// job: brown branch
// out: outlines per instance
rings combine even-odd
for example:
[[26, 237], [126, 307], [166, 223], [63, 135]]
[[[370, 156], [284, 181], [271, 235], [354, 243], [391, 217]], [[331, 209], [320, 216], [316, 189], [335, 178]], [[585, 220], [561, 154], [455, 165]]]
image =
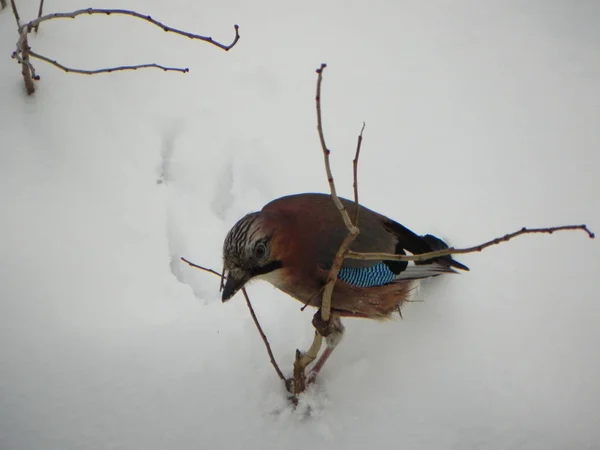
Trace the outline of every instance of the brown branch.
[[50, 20], [67, 18], [74, 19], [81, 15], [122, 15], [131, 16], [148, 22], [160, 28], [165, 32], [169, 32], [196, 40], [201, 40], [227, 51], [234, 47], [240, 38], [238, 25], [234, 25], [235, 32], [235, 36], [231, 44], [227, 45], [221, 43], [208, 36], [204, 36], [188, 32], [178, 29], [169, 26], [152, 18], [151, 16], [142, 14], [134, 11], [122, 9], [103, 9], [87, 8], [65, 13], [54, 13], [39, 17], [25, 24], [23, 32], [27, 33], [43, 22]]
[[164, 71], [174, 71], [184, 73], [189, 73], [189, 68], [166, 67], [155, 63], [134, 65], [111, 67], [113, 68], [107, 68], [91, 70], [77, 69], [68, 67], [56, 61], [32, 51], [29, 51], [29, 55], [34, 58], [44, 61], [68, 73], [74, 73], [87, 75], [91, 75], [103, 73], [110, 73], [118, 71], [136, 70], [146, 68], [154, 68], [161, 69]]
[[317, 81], [316, 100], [317, 122], [317, 128], [320, 141], [324, 157], [324, 162], [332, 198], [336, 206], [342, 215], [342, 217], [346, 226], [349, 230], [353, 230], [358, 234], [358, 230], [354, 230], [355, 227], [352, 223], [344, 206], [338, 198], [330, 165], [329, 157], [331, 153], [326, 144], [322, 124], [321, 101], [321, 93], [322, 75], [323, 71], [326, 67], [326, 64], [322, 64], [320, 68], [316, 70], [318, 77]]
[[465, 254], [479, 252], [491, 246], [506, 242], [518, 236], [528, 234], [551, 234], [557, 231], [568, 231], [581, 230], [585, 232], [590, 239], [595, 239], [595, 234], [588, 229], [586, 225], [568, 225], [543, 228], [528, 228], [524, 227], [517, 231], [491, 240], [475, 246], [459, 249], [452, 247], [445, 249], [421, 254], [411, 255], [401, 255], [382, 253], [361, 253], [349, 250], [344, 257], [351, 259], [372, 260], [420, 261], [428, 260], [439, 257], [457, 254]]
[[44, 1], [40, 0], [40, 4], [37, 18], [21, 26], [20, 18], [16, 7], [15, 0], [10, 0], [17, 23], [19, 35], [15, 51], [12, 56], [22, 65], [22, 73], [28, 95], [35, 93], [35, 87], [33, 80], [39, 80], [29, 58], [34, 57], [44, 61], [68, 73], [74, 73], [90, 75], [120, 71], [127, 71], [148, 68], [156, 68], [166, 71], [173, 71], [186, 73], [190, 70], [186, 68], [167, 67], [154, 63], [113, 67], [94, 70], [87, 70], [70, 68], [48, 57], [32, 52], [27, 41], [29, 33], [33, 30], [37, 31], [41, 23], [49, 20], [69, 18], [74, 19], [81, 15], [124, 15], [134, 17], [150, 23], [160, 28], [164, 31], [172, 33], [196, 40], [201, 40], [227, 51], [234, 47], [240, 38], [238, 25], [234, 25], [235, 35], [230, 45], [223, 44], [208, 36], [204, 36], [176, 29], [154, 19], [148, 15], [144, 15], [134, 11], [121, 9], [98, 9], [88, 8], [65, 13], [55, 13], [42, 16]]
[[21, 20], [15, 0], [11, 0], [11, 7], [19, 30], [20, 36], [17, 46], [17, 50], [12, 54], [12, 58], [16, 59], [21, 65], [21, 70], [27, 94], [30, 95], [35, 92], [35, 87], [34, 80], [38, 79], [34, 69], [30, 61], [30, 48], [28, 43], [27, 34], [21, 35], [22, 26], [21, 25]]
[[17, 25], [18, 28], [22, 27], [21, 26], [20, 18], [17, 7], [15, 1], [16, 0], [11, 0], [11, 6]]
[[363, 138], [363, 134], [366, 124], [364, 121], [358, 138], [355, 156], [353, 162], [353, 176], [354, 180], [353, 184], [354, 194], [354, 198], [356, 206], [356, 212], [354, 224], [358, 227], [359, 214], [360, 206], [359, 204], [357, 175], [358, 171], [358, 164], [360, 153], [361, 146]]
[[212, 269], [201, 266], [193, 263], [183, 257], [179, 258], [192, 267], [196, 268], [215, 275], [221, 277], [221, 274]]
[[[324, 158], [324, 162], [332, 199], [340, 213], [349, 232], [337, 252], [335, 257], [322, 293], [322, 298], [320, 312], [323, 322], [329, 322], [331, 315], [331, 303], [332, 295], [338, 275], [349, 247], [359, 234], [359, 230], [356, 225], [352, 223], [347, 210], [341, 202], [337, 194], [329, 160], [331, 152], [327, 147], [323, 130], [321, 104], [321, 90], [323, 70], [327, 67], [323, 64], [316, 71], [318, 75], [316, 93], [317, 130]], [[304, 354], [297, 349], [293, 375], [292, 386], [287, 388], [295, 395], [304, 391], [307, 383], [305, 372], [306, 367], [315, 359], [322, 345], [323, 337], [316, 328], [313, 341], [308, 351]], [[363, 123], [357, 146], [354, 165], [355, 169], [354, 175], [355, 183], [355, 199], [358, 215], [358, 199], [356, 167], [362, 141]]]
[[[38, 12], [38, 19], [42, 16], [43, 12], [44, 0], [40, 0], [40, 2]], [[39, 24], [36, 24], [33, 29], [37, 33], [39, 30]]]
[[6, 0], [0, 0], [0, 9], [4, 10], [7, 6], [7, 4]]
[[272, 365], [280, 378], [284, 383], [287, 388], [287, 382], [285, 377], [279, 367], [276, 361], [269, 342], [263, 330], [254, 311], [247, 293], [245, 287], [242, 287], [242, 292], [244, 296], [249, 310], [253, 320], [259, 332], [264, 343]]
[[328, 276], [328, 280], [323, 293], [321, 308], [321, 317], [326, 322], [330, 320], [331, 297], [338, 274], [344, 259], [344, 255], [348, 250], [349, 246], [356, 238], [360, 231], [355, 225], [353, 225], [346, 209], [338, 197], [330, 165], [329, 157], [331, 152], [327, 147], [323, 131], [321, 105], [321, 95], [322, 75], [327, 64], [322, 64], [316, 71], [318, 75], [316, 93], [317, 129], [324, 157], [324, 162], [331, 194], [332, 199], [340, 213], [349, 232], [349, 234], [344, 241], [337, 254]]
[[[262, 328], [254, 311], [250, 300], [245, 288], [241, 288], [249, 310], [256, 327], [257, 328], [266, 348], [271, 363], [279, 377], [283, 380], [287, 388], [288, 386], [287, 381], [276, 361], [267, 337]], [[212, 269], [195, 264], [183, 257], [179, 258], [192, 267], [196, 268], [223, 278], [225, 278], [222, 274]]]

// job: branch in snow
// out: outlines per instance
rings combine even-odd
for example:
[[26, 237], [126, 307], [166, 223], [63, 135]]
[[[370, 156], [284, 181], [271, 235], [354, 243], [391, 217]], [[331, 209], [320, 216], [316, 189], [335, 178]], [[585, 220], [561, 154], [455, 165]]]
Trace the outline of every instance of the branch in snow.
[[[328, 275], [327, 281], [323, 290], [320, 314], [324, 327], [315, 328], [315, 332], [312, 344], [308, 351], [304, 353], [297, 350], [294, 366], [293, 393], [298, 394], [305, 390], [307, 383], [305, 369], [317, 356], [322, 344], [323, 337], [329, 333], [329, 322], [331, 318], [331, 297], [342, 265], [350, 246], [360, 233], [358, 226], [358, 208], [353, 224], [348, 212], [338, 197], [330, 165], [330, 151], [327, 147], [323, 129], [321, 103], [321, 89], [323, 72], [327, 65], [323, 63], [317, 71], [316, 105], [317, 121], [317, 128], [324, 159], [324, 163], [332, 199], [340, 213], [349, 232], [337, 252]], [[365, 123], [363, 126], [358, 137], [356, 152], [353, 162], [354, 188], [354, 200], [358, 207], [358, 184], [357, 178], [358, 162]], [[312, 381], [312, 377], [308, 382]]]
[[157, 68], [167, 71], [176, 71], [184, 73], [188, 72], [189, 68], [180, 68], [168, 67], [153, 63], [117, 67], [92, 70], [86, 70], [67, 67], [48, 57], [32, 52], [28, 42], [28, 34], [37, 29], [42, 22], [57, 19], [73, 19], [82, 15], [121, 15], [130, 16], [147, 22], [165, 31], [186, 37], [193, 40], [200, 40], [213, 45], [227, 52], [236, 45], [240, 38], [238, 25], [234, 25], [235, 35], [233, 41], [229, 44], [224, 44], [215, 40], [211, 37], [192, 33], [169, 26], [146, 15], [134, 11], [121, 9], [102, 9], [88, 8], [65, 13], [54, 13], [41, 16], [43, 9], [43, 0], [40, 1], [38, 18], [22, 25], [15, 4], [15, 0], [10, 0], [17, 23], [19, 36], [15, 51], [12, 56], [19, 63], [23, 66], [22, 72], [28, 95], [34, 94], [35, 88], [33, 80], [39, 79], [29, 60], [30, 56], [46, 62], [68, 72], [90, 75], [102, 73], [109, 73], [117, 71], [134, 70], [145, 68]]
[[[255, 313], [248, 295], [244, 287], [242, 291], [253, 320], [260, 334], [265, 346], [270, 359], [270, 361], [280, 379], [287, 385], [286, 379], [279, 367], [276, 361], [267, 337], [262, 328]], [[222, 281], [225, 277], [215, 270], [198, 265], [191, 262], [182, 256], [180, 259], [192, 267], [202, 270], [220, 277]]]
[[146, 68], [156, 68], [161, 69], [164, 71], [174, 71], [184, 73], [189, 72], [189, 68], [168, 67], [153, 63], [136, 65], [122, 66], [91, 70], [77, 69], [68, 67], [56, 61], [29, 50], [29, 57], [39, 59], [57, 67], [62, 70], [68, 73], [73, 73], [89, 75], [104, 73], [110, 73], [118, 71], [124, 71], [141, 69]]
[[316, 329], [315, 335], [310, 350], [305, 353], [297, 352], [294, 367], [294, 395], [302, 392], [306, 387], [305, 368], [317, 357], [323, 338], [327, 333], [330, 318], [331, 299], [336, 280], [344, 259], [416, 261], [422, 261], [448, 255], [479, 252], [488, 247], [509, 241], [519, 235], [544, 233], [551, 234], [556, 231], [571, 230], [581, 230], [587, 233], [590, 239], [596, 236], [584, 225], [571, 225], [543, 228], [530, 229], [525, 227], [517, 231], [472, 247], [461, 249], [452, 248], [415, 255], [401, 255], [381, 253], [359, 253], [348, 249], [360, 232], [358, 227], [359, 213], [357, 171], [364, 125], [359, 134], [355, 156], [353, 161], [354, 189], [354, 199], [358, 209], [353, 224], [346, 209], [340, 201], [337, 195], [329, 159], [330, 151], [327, 147], [323, 131], [321, 105], [321, 92], [322, 76], [326, 65], [322, 64], [318, 71], [316, 99], [317, 126], [321, 147], [324, 157], [324, 162], [332, 199], [337, 207], [348, 230], [348, 234], [339, 248], [327, 278], [327, 282], [322, 293], [321, 318], [325, 327]]

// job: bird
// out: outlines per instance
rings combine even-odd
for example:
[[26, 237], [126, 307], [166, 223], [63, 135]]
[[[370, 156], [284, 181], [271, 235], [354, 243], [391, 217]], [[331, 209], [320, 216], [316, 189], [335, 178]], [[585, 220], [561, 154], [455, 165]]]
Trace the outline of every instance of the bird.
[[[222, 286], [222, 302], [226, 302], [250, 281], [264, 280], [305, 305], [321, 308], [322, 293], [336, 254], [348, 233], [342, 217], [330, 194], [320, 193], [301, 193], [280, 197], [268, 203], [259, 211], [248, 213], [236, 222], [225, 237], [222, 250], [225, 282]], [[331, 316], [328, 322], [322, 321], [319, 309], [313, 319], [313, 325], [326, 340], [326, 348], [312, 369], [310, 380], [314, 379], [342, 338], [345, 328], [341, 321], [344, 316], [380, 320], [390, 318], [409, 299], [419, 280], [445, 274], [459, 273], [455, 269], [469, 271], [468, 267], [447, 255], [429, 260], [416, 262], [389, 260], [369, 260], [345, 259], [338, 275], [331, 299]], [[351, 218], [356, 217], [357, 207], [359, 234], [349, 248], [354, 251], [404, 255], [408, 253], [414, 255], [449, 248], [444, 241], [431, 234], [419, 235], [397, 222], [354, 201], [338, 197]]]

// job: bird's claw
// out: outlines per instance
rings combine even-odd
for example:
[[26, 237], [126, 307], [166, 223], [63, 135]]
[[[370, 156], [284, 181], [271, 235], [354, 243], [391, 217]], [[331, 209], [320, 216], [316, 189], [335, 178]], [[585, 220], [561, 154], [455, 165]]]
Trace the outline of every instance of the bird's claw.
[[321, 311], [320, 309], [314, 314], [313, 318], [312, 323], [314, 327], [321, 336], [326, 337], [335, 331], [335, 329], [331, 320], [324, 321], [321, 315]]

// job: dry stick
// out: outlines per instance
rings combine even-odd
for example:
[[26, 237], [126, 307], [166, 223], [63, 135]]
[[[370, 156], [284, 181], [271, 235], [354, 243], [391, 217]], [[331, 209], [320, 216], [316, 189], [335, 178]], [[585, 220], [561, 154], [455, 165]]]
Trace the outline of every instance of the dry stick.
[[321, 317], [325, 322], [329, 321], [330, 317], [331, 297], [336, 280], [343, 261], [343, 255], [349, 247], [344, 248], [344, 244], [349, 246], [358, 235], [360, 231], [352, 222], [345, 207], [341, 202], [337, 194], [329, 160], [330, 151], [327, 147], [325, 140], [322, 123], [321, 102], [321, 94], [322, 74], [327, 64], [322, 64], [320, 68], [316, 71], [318, 75], [316, 97], [317, 124], [317, 128], [324, 157], [324, 162], [331, 194], [332, 199], [340, 213], [346, 226], [349, 231], [349, 235], [344, 241], [337, 253], [332, 267], [329, 273], [328, 280], [323, 293], [323, 298], [321, 306]]
[[29, 59], [32, 56], [51, 64], [67, 72], [89, 75], [103, 73], [109, 73], [117, 71], [134, 70], [145, 68], [158, 68], [164, 71], [176, 71], [184, 73], [188, 72], [189, 68], [177, 68], [167, 67], [153, 63], [92, 70], [83, 70], [70, 68], [42, 55], [32, 52], [27, 41], [29, 33], [33, 30], [37, 30], [42, 22], [55, 19], [68, 18], [74, 19], [78, 16], [99, 14], [104, 15], [123, 15], [135, 17], [148, 22], [160, 28], [164, 31], [187, 37], [192, 39], [205, 41], [224, 50], [228, 51], [236, 45], [240, 38], [238, 25], [234, 25], [235, 36], [231, 44], [227, 45], [221, 43], [208, 36], [204, 36], [176, 29], [154, 19], [150, 16], [141, 14], [131, 10], [115, 9], [97, 9], [89, 8], [66, 13], [55, 13], [41, 16], [43, 8], [43, 0], [41, 0], [38, 18], [22, 25], [15, 4], [15, 0], [11, 0], [12, 5], [19, 31], [19, 37], [16, 50], [12, 55], [22, 66], [22, 74], [28, 95], [35, 93], [35, 87], [33, 80], [39, 79]]
[[353, 185], [354, 193], [354, 198], [356, 206], [356, 212], [354, 224], [358, 226], [359, 213], [359, 209], [358, 184], [357, 178], [358, 168], [358, 164], [360, 153], [361, 146], [363, 138], [363, 134], [366, 124], [364, 121], [357, 141], [357, 146], [354, 160], [353, 161], [353, 175], [354, 181]]
[[[266, 334], [264, 333], [256, 315], [251, 304], [251, 302], [245, 288], [241, 288], [251, 315], [254, 322], [259, 332], [264, 343], [272, 365], [280, 378], [284, 381], [287, 388], [287, 382], [285, 377], [279, 367], [276, 361]], [[183, 257], [179, 258], [192, 267], [196, 268], [215, 275], [224, 278], [222, 274], [212, 269], [201, 266], [193, 263]]]
[[347, 251], [346, 258], [350, 259], [371, 260], [385, 260], [408, 261], [421, 261], [444, 256], [458, 254], [465, 254], [479, 252], [488, 247], [509, 241], [518, 236], [528, 234], [551, 234], [557, 231], [581, 230], [585, 232], [590, 239], [594, 239], [596, 235], [583, 224], [581, 225], [570, 225], [542, 228], [528, 228], [524, 227], [517, 231], [491, 240], [479, 245], [466, 248], [459, 249], [452, 247], [437, 251], [413, 255], [401, 255], [382, 253], [362, 253], [351, 251]]
[[87, 75], [91, 75], [103, 73], [110, 73], [118, 71], [136, 70], [146, 68], [156, 68], [161, 69], [164, 71], [174, 71], [184, 73], [189, 72], [189, 68], [166, 67], [158, 64], [153, 63], [136, 65], [126, 66], [121, 66], [92, 70], [76, 69], [65, 66], [57, 61], [31, 51], [29, 51], [29, 55], [33, 58], [36, 58], [51, 64], [68, 73], [74, 73]]
[[[330, 151], [327, 147], [324, 135], [322, 122], [321, 97], [322, 74], [327, 64], [322, 64], [320, 68], [316, 71], [318, 75], [316, 93], [317, 129], [324, 157], [324, 162], [332, 199], [340, 213], [349, 232], [337, 252], [327, 278], [326, 284], [323, 290], [320, 313], [324, 322], [329, 322], [331, 315], [331, 300], [334, 287], [345, 256], [350, 246], [360, 232], [357, 226], [352, 223], [347, 210], [341, 202], [337, 194], [329, 160]], [[297, 350], [294, 366], [294, 394], [302, 392], [306, 388], [305, 369], [316, 357], [322, 344], [323, 336], [316, 330], [311, 346], [307, 352], [303, 354]], [[355, 158], [357, 163], [362, 141], [363, 124], [359, 138]], [[357, 176], [355, 171], [355, 199], [358, 213], [358, 199], [356, 181]]]
[[[44, 0], [40, 0], [40, 3], [38, 13], [38, 19], [42, 16], [43, 12], [43, 10]], [[39, 30], [39, 24], [37, 24], [36, 26], [35, 24], [34, 31], [37, 33]]]
[[251, 315], [254, 322], [261, 336], [264, 343], [270, 359], [270, 361], [278, 375], [287, 387], [287, 382], [285, 377], [276, 362], [275, 358], [268, 340], [260, 325], [257, 317], [252, 306], [248, 295], [246, 291], [245, 287], [242, 287], [242, 292], [244, 296]]
[[134, 11], [121, 9], [102, 9], [88, 8], [65, 13], [54, 13], [43, 16], [33, 20], [24, 25], [21, 33], [28, 33], [36, 26], [45, 21], [56, 19], [67, 18], [74, 19], [78, 16], [87, 14], [88, 15], [125, 15], [135, 17], [148, 22], [162, 29], [166, 32], [170, 32], [193, 39], [205, 41], [222, 49], [228, 51], [235, 46], [240, 38], [238, 25], [234, 25], [235, 33], [235, 37], [231, 44], [226, 45], [214, 40], [212, 37], [204, 36], [188, 32], [171, 27], [154, 19], [148, 15], [144, 15]]
[[[11, 0], [11, 6], [13, 13], [14, 16], [16, 20], [17, 26], [19, 28], [21, 27], [20, 18], [17, 7], [15, 1], [16, 0]], [[5, 2], [2, 4], [5, 5]]]
[[[17, 50], [11, 55], [18, 60], [22, 67], [21, 71], [26, 89], [28, 95], [34, 94], [35, 90], [34, 79], [38, 78], [29, 60], [30, 52], [30, 48], [28, 43], [27, 34], [20, 36], [17, 46]], [[21, 22], [15, 0], [11, 0], [11, 5], [20, 35], [22, 29]]]

